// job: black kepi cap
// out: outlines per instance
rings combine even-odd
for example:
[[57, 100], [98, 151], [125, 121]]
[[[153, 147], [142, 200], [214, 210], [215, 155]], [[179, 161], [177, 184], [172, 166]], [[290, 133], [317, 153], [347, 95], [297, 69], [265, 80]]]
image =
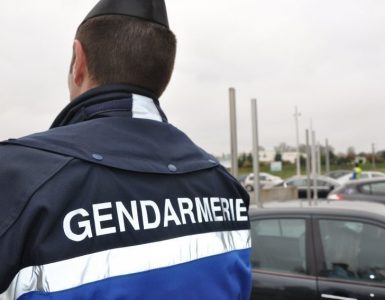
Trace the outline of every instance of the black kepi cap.
[[82, 24], [89, 19], [99, 16], [108, 15], [123, 15], [135, 17], [144, 19], [149, 21], [154, 22], [169, 28], [166, 6], [164, 0], [100, 0], [95, 6], [89, 13], [83, 21]]

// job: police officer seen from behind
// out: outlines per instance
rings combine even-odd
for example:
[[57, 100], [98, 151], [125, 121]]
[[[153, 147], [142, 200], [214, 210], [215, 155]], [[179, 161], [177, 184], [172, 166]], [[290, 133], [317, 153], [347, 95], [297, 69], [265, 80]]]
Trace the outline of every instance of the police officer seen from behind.
[[211, 156], [198, 147], [183, 133], [169, 123], [158, 102], [169, 81], [173, 68], [177, 42], [169, 28], [165, 5], [162, 0], [101, 0], [91, 11], [79, 27], [75, 37], [69, 77], [70, 103], [58, 116], [48, 131], [0, 143], [0, 300], [21, 299], [93, 299], [235, 300], [249, 299], [251, 280], [249, 260], [250, 248], [248, 210], [249, 196], [235, 179]]

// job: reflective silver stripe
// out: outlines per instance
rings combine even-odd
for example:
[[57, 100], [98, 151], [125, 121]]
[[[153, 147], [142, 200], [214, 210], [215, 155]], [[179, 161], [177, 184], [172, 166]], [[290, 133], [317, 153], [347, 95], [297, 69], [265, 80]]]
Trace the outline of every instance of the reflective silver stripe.
[[0, 296], [0, 300], [13, 300], [28, 292], [35, 291], [54, 292], [76, 287], [81, 285], [116, 276], [146, 271], [171, 266], [236, 250], [246, 249], [251, 247], [250, 235], [248, 229], [239, 231], [218, 232], [194, 235], [141, 245], [109, 250], [45, 265], [25, 268], [18, 273], [7, 290]]
[[149, 98], [139, 95], [133, 94], [133, 98], [132, 117], [134, 118], [149, 119], [157, 121], [162, 121], [162, 118], [154, 102], [151, 98]]
[[339, 296], [332, 295], [326, 294], [322, 294], [321, 297], [327, 299], [345, 300], [358, 300], [355, 298], [351, 298]]

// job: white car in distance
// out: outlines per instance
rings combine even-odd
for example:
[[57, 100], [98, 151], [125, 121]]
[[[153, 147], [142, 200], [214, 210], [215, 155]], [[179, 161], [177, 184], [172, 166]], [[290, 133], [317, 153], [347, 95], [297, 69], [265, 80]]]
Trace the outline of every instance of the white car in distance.
[[[283, 182], [282, 178], [264, 172], [260, 172], [259, 175], [260, 188], [270, 188], [274, 186]], [[250, 173], [245, 179], [244, 184], [245, 189], [250, 192], [254, 190], [254, 173]]]

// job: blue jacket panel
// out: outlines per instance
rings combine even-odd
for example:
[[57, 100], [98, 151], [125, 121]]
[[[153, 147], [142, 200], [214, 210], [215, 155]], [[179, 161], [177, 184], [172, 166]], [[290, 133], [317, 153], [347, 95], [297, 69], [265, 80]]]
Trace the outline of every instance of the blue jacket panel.
[[5, 142], [0, 145], [0, 158], [2, 166], [0, 170], [0, 299], [244, 299], [248, 299], [251, 287], [249, 252], [250, 248], [248, 210], [249, 196], [233, 177], [211, 156], [198, 147], [183, 133], [169, 124], [157, 101], [128, 87], [119, 85], [97, 88], [83, 95], [67, 107], [59, 116], [50, 130], [23, 138]]

